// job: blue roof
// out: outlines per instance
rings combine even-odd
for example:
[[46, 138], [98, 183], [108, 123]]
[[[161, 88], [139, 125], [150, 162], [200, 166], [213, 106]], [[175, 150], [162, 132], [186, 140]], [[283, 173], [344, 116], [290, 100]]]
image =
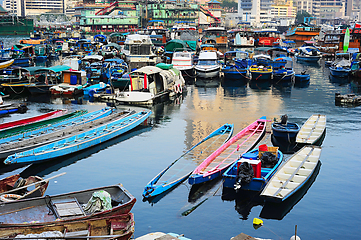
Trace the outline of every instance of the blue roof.
[[219, 3], [219, 4], [221, 3], [216, 0], [212, 0], [208, 2], [207, 3], [207, 4], [212, 3]]
[[151, 21], [147, 21], [150, 22], [164, 22], [164, 20], [149, 20]]

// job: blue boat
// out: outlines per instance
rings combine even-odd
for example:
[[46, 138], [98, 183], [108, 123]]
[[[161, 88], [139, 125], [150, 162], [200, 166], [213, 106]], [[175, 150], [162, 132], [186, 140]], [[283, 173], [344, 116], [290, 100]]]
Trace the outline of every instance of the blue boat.
[[331, 66], [330, 68], [329, 66], [330, 73], [333, 77], [344, 78], [350, 77], [349, 76], [351, 72], [351, 68], [347, 68], [338, 66]]
[[84, 95], [88, 95], [92, 97], [95, 93], [99, 93], [104, 92], [107, 86], [108, 85], [102, 82], [99, 82], [101, 83], [91, 85], [83, 89]]
[[298, 84], [305, 83], [310, 81], [310, 74], [305, 74], [307, 73], [303, 72], [299, 74], [295, 74], [295, 83]]
[[291, 123], [287, 121], [287, 115], [283, 115], [281, 118], [281, 122], [276, 122], [272, 123], [272, 127], [273, 135], [277, 138], [282, 138], [288, 141], [289, 142], [293, 142], [291, 141], [296, 139], [295, 138], [300, 129], [300, 126], [296, 123]]
[[[206, 137], [192, 147], [188, 150], [150, 181], [145, 187], [143, 194], [144, 198], [151, 198], [159, 195], [173, 189], [181, 183], [188, 178], [194, 168], [197, 161], [196, 159], [202, 160], [203, 157], [208, 155], [213, 150], [223, 144], [232, 136], [233, 130], [233, 124], [225, 124], [214, 131]], [[190, 156], [191, 159], [186, 159]]]
[[262, 54], [258, 55], [253, 56], [253, 64], [250, 68], [251, 77], [251, 81], [270, 81], [272, 77], [273, 70], [272, 65], [272, 61], [270, 56]]
[[[277, 150], [271, 153], [277, 154], [277, 159], [274, 163], [274, 165], [268, 165], [260, 159], [258, 149], [243, 154], [241, 158], [237, 161], [236, 161], [224, 172], [223, 177], [224, 181], [222, 186], [228, 188], [233, 188], [252, 191], [260, 191], [264, 188], [268, 181], [273, 175], [283, 161], [283, 156], [282, 152], [277, 149], [279, 148], [272, 148]], [[245, 164], [252, 168], [253, 175], [248, 175], [253, 178], [248, 178], [249, 182], [245, 181], [239, 176], [243, 176], [247, 175], [247, 172], [239, 172], [239, 170], [244, 169]]]
[[345, 53], [336, 53], [335, 58], [335, 59], [329, 68], [330, 72], [330, 73], [333, 77], [340, 78], [348, 78], [351, 72], [352, 60], [352, 54], [348, 52]]
[[4, 162], [6, 164], [14, 164], [18, 163], [23, 164], [27, 164], [51, 160], [52, 159], [74, 153], [102, 143], [103, 142], [112, 139], [133, 129], [147, 120], [151, 113], [149, 110], [145, 110], [126, 117], [121, 117], [109, 123], [101, 125], [93, 129], [62, 140], [45, 145], [37, 148], [12, 155], [6, 158]]
[[319, 50], [319, 49], [314, 46], [314, 42], [312, 41], [305, 41], [305, 44], [297, 49], [296, 48], [297, 53], [295, 55], [297, 61], [306, 62], [317, 62], [322, 58], [322, 54]]
[[225, 53], [225, 65], [223, 66], [221, 71], [223, 72], [224, 76], [224, 81], [241, 82], [247, 82], [250, 78], [249, 73], [248, 58], [249, 54], [247, 52], [238, 50], [236, 51], [229, 51]]
[[[292, 58], [288, 57], [277, 57], [279, 58], [275, 58], [273, 62], [273, 82], [277, 84], [278, 83], [286, 83], [284, 82], [293, 83], [293, 81], [294, 83], [295, 73], [293, 69], [293, 62]], [[291, 65], [290, 67], [286, 67], [288, 61]]]

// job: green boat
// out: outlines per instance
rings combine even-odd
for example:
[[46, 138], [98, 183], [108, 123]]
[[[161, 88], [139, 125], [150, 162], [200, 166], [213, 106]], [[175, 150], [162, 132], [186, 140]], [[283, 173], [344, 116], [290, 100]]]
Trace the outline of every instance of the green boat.
[[89, 111], [85, 110], [81, 110], [73, 112], [60, 116], [32, 123], [25, 125], [14, 127], [0, 131], [0, 138], [5, 138], [10, 136], [19, 134], [27, 132], [33, 130], [52, 124], [60, 122], [65, 120], [83, 115], [87, 113]]

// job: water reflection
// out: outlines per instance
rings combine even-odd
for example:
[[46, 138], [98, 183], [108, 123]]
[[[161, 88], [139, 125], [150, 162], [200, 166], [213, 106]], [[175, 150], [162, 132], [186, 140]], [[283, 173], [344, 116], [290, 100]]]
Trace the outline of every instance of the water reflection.
[[305, 81], [307, 82], [299, 82], [294, 84], [294, 87], [297, 88], [308, 88], [310, 85], [310, 81]]
[[287, 86], [273, 85], [272, 88], [272, 95], [273, 95], [289, 98], [291, 97], [291, 94], [292, 86]]
[[220, 84], [220, 80], [219, 78], [213, 79], [208, 79], [196, 78], [195, 82], [195, 86], [198, 87], [217, 88]]
[[271, 82], [269, 81], [256, 81], [252, 80], [249, 82], [249, 86], [251, 89], [260, 90], [270, 90], [271, 88]]
[[312, 185], [316, 178], [320, 170], [321, 164], [321, 162], [318, 162], [314, 172], [309, 180], [294, 194], [290, 197], [284, 201], [280, 203], [276, 203], [266, 202], [263, 207], [261, 211], [260, 216], [262, 218], [271, 219], [282, 220], [300, 200], [304, 197], [308, 190]]
[[246, 85], [245, 86], [237, 87], [224, 87], [223, 85], [224, 95], [226, 97], [245, 97], [247, 96], [247, 92]]
[[350, 82], [350, 78], [341, 78], [335, 77], [330, 74], [329, 77], [330, 83], [334, 84], [338, 86], [343, 86], [349, 83]]

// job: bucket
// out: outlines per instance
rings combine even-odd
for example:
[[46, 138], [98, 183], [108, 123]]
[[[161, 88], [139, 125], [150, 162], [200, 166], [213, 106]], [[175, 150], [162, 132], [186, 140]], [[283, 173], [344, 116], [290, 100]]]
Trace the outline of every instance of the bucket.
[[76, 85], [77, 83], [77, 76], [75, 75], [71, 75], [70, 80], [70, 84], [72, 85]]

